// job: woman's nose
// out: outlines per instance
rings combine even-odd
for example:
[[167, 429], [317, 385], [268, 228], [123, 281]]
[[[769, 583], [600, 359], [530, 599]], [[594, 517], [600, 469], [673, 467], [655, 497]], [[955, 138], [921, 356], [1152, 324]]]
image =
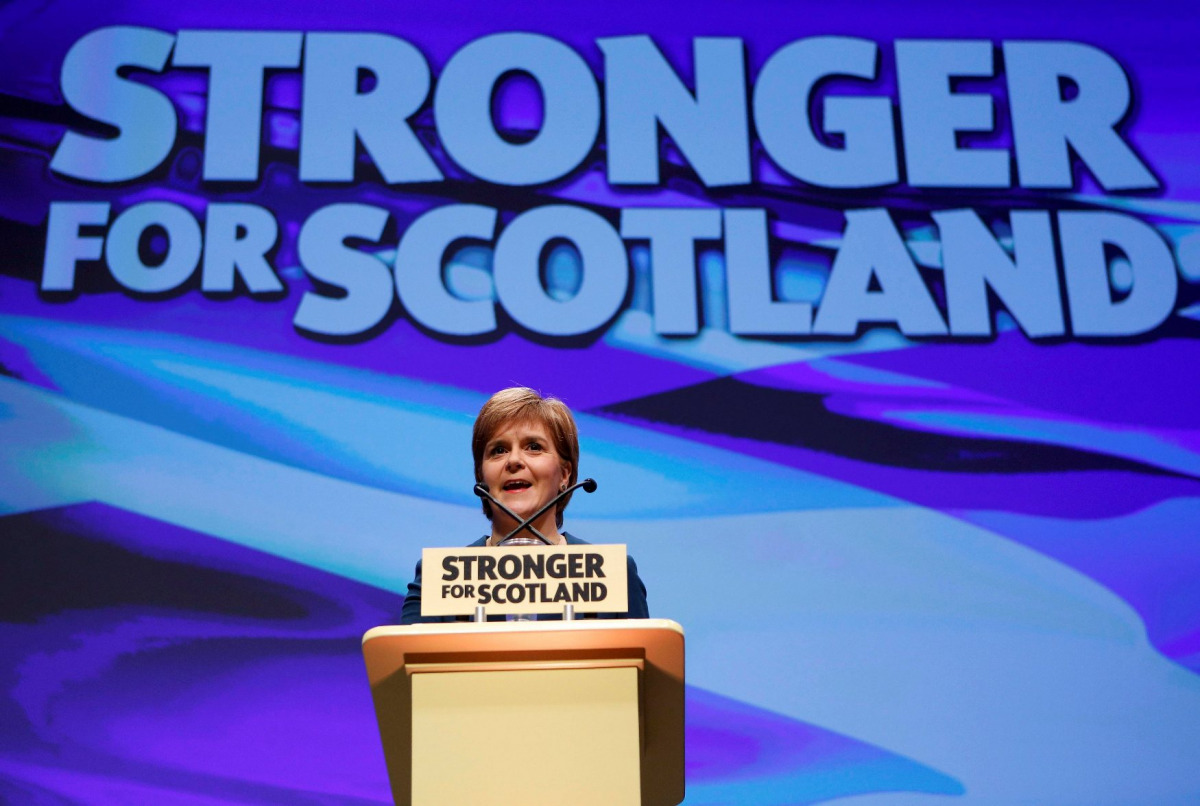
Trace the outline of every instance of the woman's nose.
[[510, 468], [519, 467], [523, 465], [523, 461], [518, 451], [510, 451], [507, 456], [506, 466]]

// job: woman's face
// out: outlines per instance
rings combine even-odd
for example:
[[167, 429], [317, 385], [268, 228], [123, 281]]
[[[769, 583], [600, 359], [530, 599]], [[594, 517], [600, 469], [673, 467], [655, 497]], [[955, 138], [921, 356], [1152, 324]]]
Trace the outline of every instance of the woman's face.
[[[543, 423], [531, 420], [504, 424], [485, 445], [482, 463], [483, 481], [493, 495], [502, 503], [523, 519], [527, 518], [551, 500], [567, 482], [570, 472], [556, 452], [549, 430]], [[555, 511], [552, 507], [533, 525], [544, 534], [555, 532]], [[493, 524], [510, 524], [505, 532], [516, 525], [502, 512], [493, 507]]]

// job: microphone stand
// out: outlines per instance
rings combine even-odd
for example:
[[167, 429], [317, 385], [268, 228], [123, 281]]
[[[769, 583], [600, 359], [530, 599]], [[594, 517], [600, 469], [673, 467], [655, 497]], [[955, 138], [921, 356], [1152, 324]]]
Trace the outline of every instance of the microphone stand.
[[498, 507], [519, 524], [499, 542], [502, 543], [512, 538], [522, 531], [527, 529], [545, 544], [551, 545], [551, 541], [538, 531], [532, 524], [547, 511], [565, 497], [575, 490], [582, 487], [586, 493], [593, 493], [598, 486], [594, 479], [588, 478], [562, 491], [527, 519], [522, 519], [506, 506], [496, 499], [483, 483], [477, 483], [474, 488], [474, 493], [481, 498], [485, 498]]
[[547, 538], [529, 522], [522, 522], [521, 518], [509, 508], [494, 497], [483, 483], [477, 483], [474, 488], [474, 494], [481, 498], [485, 498], [500, 509], [511, 518], [521, 524], [516, 531], [526, 528], [546, 545], [551, 545], [551, 541]]
[[527, 519], [523, 521], [500, 541], [501, 543], [513, 537], [524, 529], [528, 528], [548, 543], [550, 542], [535, 531], [531, 524], [538, 518], [564, 498], [575, 490], [582, 487], [588, 493], [594, 492], [598, 486], [594, 479], [588, 478], [562, 491]]

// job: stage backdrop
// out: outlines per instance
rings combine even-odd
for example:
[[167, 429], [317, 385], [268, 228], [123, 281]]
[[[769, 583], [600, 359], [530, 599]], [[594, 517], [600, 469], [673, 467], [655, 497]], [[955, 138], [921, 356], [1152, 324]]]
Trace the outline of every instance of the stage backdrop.
[[[585, 475], [600, 488], [571, 502], [566, 528], [589, 541], [627, 543], [648, 586], [651, 614], [682, 622], [688, 636], [688, 804], [1184, 804], [1200, 800], [1200, 384], [1200, 19], [1191, 3], [694, 2], [658, 3], [95, 2], [12, 0], [0, 10], [0, 799], [13, 803], [379, 803], [389, 796], [358, 640], [368, 627], [396, 622], [420, 547], [465, 545], [488, 529], [471, 490], [470, 424], [490, 392], [519, 383], [563, 398], [578, 415]], [[527, 765], [587, 749], [586, 737], [513, 736], [497, 730], [494, 750]]]

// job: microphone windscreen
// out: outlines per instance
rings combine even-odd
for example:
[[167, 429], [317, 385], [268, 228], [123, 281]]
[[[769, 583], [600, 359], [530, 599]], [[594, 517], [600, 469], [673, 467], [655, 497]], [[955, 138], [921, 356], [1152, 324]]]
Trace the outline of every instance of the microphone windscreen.
[[590, 493], [594, 492], [597, 488], [597, 482], [591, 478], [586, 478], [582, 483], [582, 487], [586, 493]]
[[488, 491], [486, 487], [481, 483], [477, 483], [473, 489], [474, 494], [479, 497], [483, 498], [488, 497]]

